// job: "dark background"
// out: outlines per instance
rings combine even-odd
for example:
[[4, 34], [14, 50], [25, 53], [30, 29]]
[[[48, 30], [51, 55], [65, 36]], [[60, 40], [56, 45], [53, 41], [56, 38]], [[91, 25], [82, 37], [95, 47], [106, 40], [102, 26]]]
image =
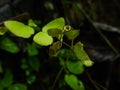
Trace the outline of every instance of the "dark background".
[[[83, 9], [93, 22], [94, 23], [96, 22], [111, 26], [113, 27], [104, 28], [104, 26], [97, 27], [112, 43], [118, 51], [119, 53], [120, 51], [120, 29], [119, 31], [120, 25], [120, 0], [0, 0], [0, 22], [2, 22], [16, 16], [22, 14], [20, 13], [28, 12], [32, 19], [38, 19], [42, 21], [41, 27], [48, 22], [53, 19], [59, 17], [64, 17], [67, 23], [74, 27], [78, 29], [80, 29], [80, 35], [77, 40], [81, 40], [85, 45], [85, 48], [88, 53], [93, 60], [95, 61], [95, 65], [92, 67], [88, 69], [92, 77], [95, 81], [108, 88], [108, 90], [120, 90], [120, 58], [118, 53], [114, 53], [112, 50], [106, 43], [100, 35], [96, 32], [88, 19], [83, 15], [81, 11], [77, 9], [74, 5], [74, 3], [79, 3], [82, 5]], [[115, 28], [118, 30], [114, 31], [114, 29]], [[86, 80], [84, 82], [88, 83]], [[90, 86], [90, 84], [87, 85]], [[26, 18], [28, 17], [23, 17]]]

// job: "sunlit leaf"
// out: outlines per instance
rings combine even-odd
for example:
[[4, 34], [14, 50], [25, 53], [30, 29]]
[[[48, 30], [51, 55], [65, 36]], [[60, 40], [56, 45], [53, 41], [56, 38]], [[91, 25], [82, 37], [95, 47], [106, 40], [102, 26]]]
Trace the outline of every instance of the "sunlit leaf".
[[7, 28], [5, 27], [0, 27], [0, 35], [3, 35], [7, 32]]
[[5, 38], [1, 38], [0, 43], [0, 48], [11, 53], [16, 53], [20, 51], [19, 47], [9, 38], [7, 37], [3, 37]]
[[38, 27], [37, 26], [32, 19], [29, 19], [28, 22], [28, 26], [34, 27]]
[[79, 42], [75, 44], [74, 48], [74, 52], [78, 58], [79, 59], [80, 59], [85, 66], [89, 67], [93, 65], [93, 61], [92, 61], [84, 50], [83, 48], [83, 44], [80, 42]]
[[85, 90], [83, 83], [81, 81], [80, 82], [76, 76], [71, 74], [71, 75], [66, 74], [65, 77], [65, 82], [74, 90]]
[[8, 87], [12, 84], [13, 80], [13, 75], [11, 71], [9, 70], [7, 70], [2, 81], [1, 80], [1, 84], [5, 87]]
[[35, 42], [40, 45], [43, 46], [47, 46], [52, 44], [53, 42], [53, 38], [45, 32], [38, 32], [33, 38], [34, 42]]
[[65, 24], [65, 22], [64, 18], [60, 17], [62, 18], [58, 18], [53, 20], [44, 26], [42, 29], [43, 32], [47, 32], [49, 29], [53, 29], [54, 28], [62, 30]]
[[65, 32], [65, 37], [66, 35], [68, 39], [71, 40], [75, 39], [79, 34], [79, 30], [71, 30], [67, 32]]
[[33, 33], [34, 35], [34, 29], [33, 28], [22, 23], [17, 21], [5, 21], [4, 24], [5, 26], [10, 32], [19, 37], [25, 38], [29, 38]]
[[81, 61], [77, 61], [71, 62], [73, 61], [68, 61], [67, 63], [67, 67], [69, 71], [75, 74], [79, 74], [83, 73], [84, 69], [83, 65]]
[[16, 84], [14, 84], [9, 87], [8, 90], [27, 90], [27, 89], [26, 85], [18, 83]]

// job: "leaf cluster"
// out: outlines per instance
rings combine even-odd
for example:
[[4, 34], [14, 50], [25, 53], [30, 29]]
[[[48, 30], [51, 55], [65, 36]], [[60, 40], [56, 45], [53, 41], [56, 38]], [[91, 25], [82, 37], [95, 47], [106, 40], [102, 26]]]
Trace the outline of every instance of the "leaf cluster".
[[[84, 66], [89, 67], [93, 65], [93, 62], [89, 57], [85, 51], [83, 45], [80, 41], [74, 43], [74, 41], [79, 35], [79, 30], [75, 29], [69, 25], [65, 25], [65, 21], [63, 17], [61, 17], [54, 20], [53, 20], [47, 24], [40, 30], [36, 30], [36, 26], [37, 28], [38, 26], [32, 19], [28, 20], [28, 24], [27, 25], [21, 22], [13, 20], [9, 20], [4, 22], [5, 26], [0, 28], [0, 49], [9, 53], [12, 53], [13, 55], [20, 54], [26, 54], [21, 57], [19, 62], [20, 64], [20, 69], [23, 70], [26, 77], [24, 84], [19, 82], [15, 82], [13, 76], [14, 78], [14, 76], [11, 69], [11, 71], [6, 71], [3, 66], [4, 65], [0, 64], [0, 72], [3, 73], [5, 72], [4, 77], [2, 80], [0, 77], [0, 90], [3, 90], [4, 88], [8, 88], [8, 90], [27, 90], [27, 84], [31, 85], [36, 82], [37, 82], [37, 74], [35, 73], [40, 73], [40, 71], [44, 71], [44, 68], [48, 66], [44, 66], [45, 61], [55, 58], [60, 62], [56, 64], [62, 67], [58, 73], [58, 74], [52, 75], [57, 77], [55, 79], [54, 77], [53, 85], [52, 85], [48, 87], [54, 89], [55, 86], [58, 81], [59, 84], [60, 75], [62, 78], [63, 82], [67, 84], [68, 86], [74, 90], [85, 90], [85, 88], [84, 83], [76, 76], [83, 73], [85, 69]], [[50, 79], [47, 74], [41, 82], [46, 83], [50, 82]], [[69, 42], [72, 42], [69, 44], [64, 41], [64, 37], [66, 37]], [[61, 76], [62, 72], [64, 74], [63, 77]], [[49, 63], [53, 63], [52, 59]], [[3, 63], [3, 60], [1, 60], [0, 59], [1, 63]], [[15, 42], [19, 40], [19, 43]], [[46, 53], [43, 52], [48, 52], [46, 56]], [[24, 43], [21, 45], [22, 41]]]

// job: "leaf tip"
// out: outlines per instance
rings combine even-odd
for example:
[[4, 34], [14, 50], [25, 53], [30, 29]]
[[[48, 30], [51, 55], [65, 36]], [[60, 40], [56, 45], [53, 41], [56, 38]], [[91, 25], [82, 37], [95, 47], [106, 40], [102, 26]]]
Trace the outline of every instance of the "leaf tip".
[[83, 61], [83, 63], [86, 67], [90, 67], [93, 66], [94, 62], [90, 60], [87, 60]]

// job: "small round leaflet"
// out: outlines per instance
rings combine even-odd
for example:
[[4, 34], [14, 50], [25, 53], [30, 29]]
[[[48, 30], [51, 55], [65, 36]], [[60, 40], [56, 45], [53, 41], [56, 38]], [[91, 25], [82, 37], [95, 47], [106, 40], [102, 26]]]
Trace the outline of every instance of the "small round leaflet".
[[43, 32], [38, 32], [33, 38], [34, 42], [35, 42], [40, 45], [43, 46], [47, 46], [52, 44], [53, 42], [53, 38], [49, 35], [47, 34], [49, 33]]

